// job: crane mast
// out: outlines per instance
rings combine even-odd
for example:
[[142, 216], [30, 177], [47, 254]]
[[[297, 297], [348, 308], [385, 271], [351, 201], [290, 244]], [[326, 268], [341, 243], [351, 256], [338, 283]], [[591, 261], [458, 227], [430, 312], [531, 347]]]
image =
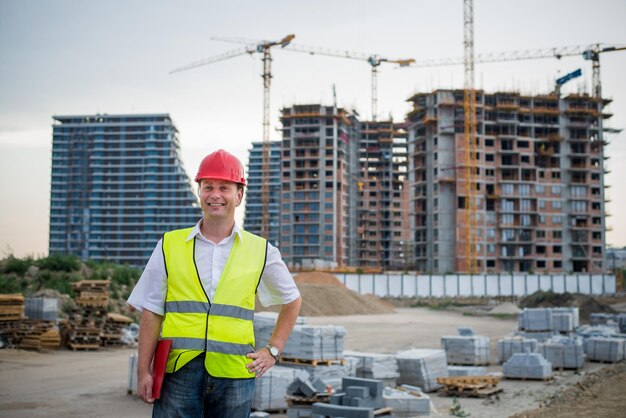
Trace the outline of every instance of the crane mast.
[[[261, 184], [261, 236], [268, 238], [270, 224], [269, 220], [270, 186], [270, 163], [269, 122], [271, 74], [271, 47], [278, 46], [285, 47], [296, 37], [292, 33], [277, 41], [260, 41], [253, 43], [246, 41], [242, 42], [248, 44], [246, 47], [234, 50], [212, 57], [194, 62], [182, 67], [172, 70], [170, 74], [195, 68], [238, 56], [245, 54], [262, 53], [263, 69], [262, 77], [263, 81], [263, 134], [262, 151]], [[243, 43], [235, 38], [229, 38], [227, 39], [220, 39], [232, 42]]]
[[476, 269], [476, 180], [476, 99], [474, 84], [474, 52], [473, 29], [473, 0], [464, 0], [464, 69], [465, 73], [464, 82], [464, 134], [465, 164], [465, 222], [462, 227], [464, 231], [466, 268], [468, 273], [474, 273]]

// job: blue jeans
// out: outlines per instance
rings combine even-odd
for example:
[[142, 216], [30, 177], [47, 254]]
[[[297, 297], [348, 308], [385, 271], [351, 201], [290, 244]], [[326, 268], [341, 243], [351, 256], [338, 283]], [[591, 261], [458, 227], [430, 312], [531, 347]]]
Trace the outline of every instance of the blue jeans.
[[152, 418], [248, 418], [251, 410], [254, 393], [254, 378], [246, 379], [234, 379], [216, 378], [209, 375], [204, 365], [205, 355], [200, 355], [192, 360], [176, 372], [165, 376], [160, 399], [154, 402]]

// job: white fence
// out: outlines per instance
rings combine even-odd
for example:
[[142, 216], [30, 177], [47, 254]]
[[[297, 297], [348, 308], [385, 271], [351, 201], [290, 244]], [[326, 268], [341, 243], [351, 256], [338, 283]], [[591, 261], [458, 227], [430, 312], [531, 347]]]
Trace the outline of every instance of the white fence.
[[616, 279], [614, 275], [604, 274], [581, 274], [521, 275], [517, 274], [471, 275], [425, 275], [403, 274], [343, 274], [339, 273], [335, 275], [350, 289], [361, 294], [374, 294], [378, 296], [431, 297], [478, 296], [523, 296], [531, 294], [539, 290], [560, 293], [577, 293], [593, 295], [611, 294], [616, 292]]

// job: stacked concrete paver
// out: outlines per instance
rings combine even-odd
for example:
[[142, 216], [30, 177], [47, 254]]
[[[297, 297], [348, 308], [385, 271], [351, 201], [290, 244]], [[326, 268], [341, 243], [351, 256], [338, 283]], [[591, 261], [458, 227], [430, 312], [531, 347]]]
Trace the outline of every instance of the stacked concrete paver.
[[489, 362], [489, 338], [485, 336], [445, 336], [441, 338], [441, 346], [445, 351], [448, 363], [460, 365], [487, 365]]
[[438, 389], [442, 386], [436, 382], [437, 377], [448, 377], [448, 368], [445, 351], [433, 349], [411, 349], [397, 353], [396, 357], [400, 375], [397, 383], [413, 385], [420, 387], [425, 392], [431, 392]]
[[519, 337], [506, 338], [498, 340], [498, 349], [499, 363], [505, 363], [512, 355], [516, 353], [535, 352], [537, 348], [538, 342], [535, 338], [526, 338], [517, 336]]
[[356, 376], [369, 379], [378, 379], [383, 381], [386, 385], [395, 386], [399, 373], [396, 359], [394, 355], [390, 354], [367, 353], [352, 351], [344, 351], [344, 356], [348, 359], [356, 359]]
[[620, 338], [592, 337], [584, 341], [585, 351], [589, 359], [593, 361], [610, 362], [614, 363], [625, 359], [625, 340]]
[[537, 352], [541, 354], [545, 359], [551, 363], [553, 369], [581, 369], [584, 365], [585, 356], [582, 339], [575, 337], [556, 336], [551, 339], [538, 345]]
[[552, 365], [541, 354], [535, 353], [515, 353], [503, 364], [503, 375], [508, 378], [531, 379], [544, 379], [552, 377]]
[[450, 377], [463, 376], [485, 376], [487, 373], [485, 366], [448, 366], [448, 373]]

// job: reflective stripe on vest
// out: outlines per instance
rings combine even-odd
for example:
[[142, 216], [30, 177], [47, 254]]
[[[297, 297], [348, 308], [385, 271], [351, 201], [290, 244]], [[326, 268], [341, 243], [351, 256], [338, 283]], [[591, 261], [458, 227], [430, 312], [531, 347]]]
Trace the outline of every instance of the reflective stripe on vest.
[[211, 315], [231, 317], [248, 320], [252, 320], [254, 316], [254, 310], [247, 309], [235, 306], [216, 304], [211, 304], [203, 302], [189, 301], [174, 301], [170, 302], [166, 302], [166, 312], [189, 313], [206, 313], [210, 310]]
[[179, 369], [202, 352], [206, 351], [205, 365], [209, 374], [215, 377], [240, 378], [249, 378], [253, 377], [244, 366], [253, 360], [247, 358], [246, 354], [254, 350], [254, 331], [252, 321], [254, 314], [256, 291], [265, 263], [268, 241], [242, 230], [243, 239], [235, 235], [233, 246], [214, 295], [213, 303], [210, 303], [199, 278], [195, 261], [195, 238], [187, 241], [191, 228], [166, 233], [163, 238], [163, 250], [168, 277], [168, 285], [165, 307], [165, 317], [162, 330], [162, 337], [174, 340], [166, 371], [173, 372]]

